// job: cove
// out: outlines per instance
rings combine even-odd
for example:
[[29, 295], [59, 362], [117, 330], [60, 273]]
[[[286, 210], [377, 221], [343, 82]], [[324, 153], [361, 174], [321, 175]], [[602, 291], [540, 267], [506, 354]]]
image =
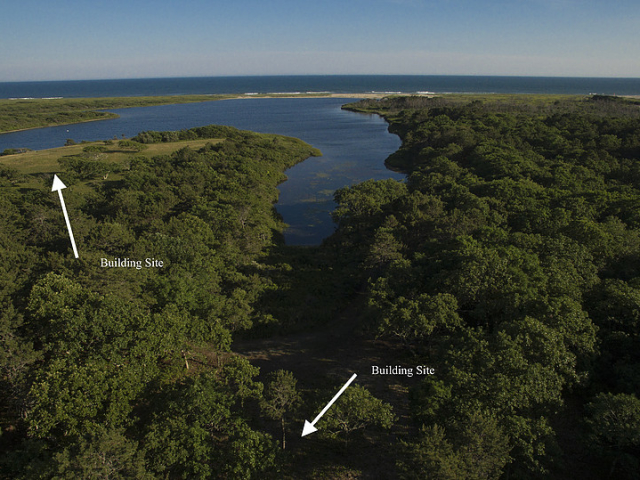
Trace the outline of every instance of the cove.
[[118, 119], [30, 130], [0, 135], [0, 150], [25, 147], [36, 150], [62, 146], [68, 137], [77, 141], [130, 137], [144, 130], [177, 130], [210, 124], [219, 124], [264, 133], [273, 133], [299, 138], [321, 150], [323, 157], [312, 157], [286, 171], [288, 179], [279, 186], [280, 196], [276, 209], [289, 226], [284, 233], [286, 245], [316, 245], [333, 233], [335, 226], [330, 215], [335, 206], [332, 193], [337, 189], [371, 179], [378, 180], [390, 178], [404, 181], [405, 175], [388, 170], [384, 165], [385, 159], [400, 147], [401, 141], [397, 136], [388, 132], [386, 121], [377, 115], [367, 115], [341, 110], [341, 106], [350, 100], [335, 98], [256, 98], [188, 104], [109, 110], [121, 115]]

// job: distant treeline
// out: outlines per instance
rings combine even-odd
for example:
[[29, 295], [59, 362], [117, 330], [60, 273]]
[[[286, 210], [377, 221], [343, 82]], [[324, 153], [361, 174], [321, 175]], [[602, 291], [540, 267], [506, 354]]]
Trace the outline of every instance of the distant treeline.
[[182, 96], [134, 97], [118, 97], [67, 99], [26, 99], [0, 100], [0, 133], [18, 130], [84, 122], [103, 119], [119, 118], [116, 113], [97, 111], [99, 110], [198, 102], [211, 101], [230, 97], [222, 95], [213, 96], [209, 95], [186, 95]]

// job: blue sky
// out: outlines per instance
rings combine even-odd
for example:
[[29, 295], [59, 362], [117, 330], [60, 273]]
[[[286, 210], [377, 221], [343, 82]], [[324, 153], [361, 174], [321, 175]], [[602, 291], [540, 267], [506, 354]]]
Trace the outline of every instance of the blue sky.
[[3, 0], [0, 4], [0, 81], [199, 76], [303, 74], [446, 74], [640, 77], [640, 0], [320, 0], [311, 1], [297, 0], [189, 0], [177, 1], [155, 0]]

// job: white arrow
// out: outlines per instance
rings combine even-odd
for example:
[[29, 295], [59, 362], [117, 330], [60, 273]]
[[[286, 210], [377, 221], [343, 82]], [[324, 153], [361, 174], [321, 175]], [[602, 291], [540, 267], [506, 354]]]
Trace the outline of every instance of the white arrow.
[[52, 188], [52, 191], [58, 191], [59, 196], [63, 212], [68, 230], [74, 253], [76, 259], [79, 257], [75, 241], [67, 212], [65, 203], [63, 198], [62, 189], [67, 188], [65, 184], [55, 175], [54, 176]]
[[354, 373], [351, 377], [338, 392], [311, 423], [306, 420], [305, 421], [302, 433], [302, 437], [313, 433], [318, 430], [314, 426], [326, 412], [356, 378], [357, 374]]

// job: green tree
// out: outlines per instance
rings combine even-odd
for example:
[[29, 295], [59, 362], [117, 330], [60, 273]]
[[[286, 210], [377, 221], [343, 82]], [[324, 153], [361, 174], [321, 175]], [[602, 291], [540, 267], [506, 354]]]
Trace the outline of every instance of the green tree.
[[275, 443], [268, 435], [252, 430], [240, 413], [233, 408], [236, 403], [233, 392], [211, 372], [187, 378], [167, 386], [158, 394], [150, 408], [150, 419], [144, 426], [144, 445], [147, 469], [162, 477], [204, 479], [216, 478], [261, 479], [275, 464]]
[[223, 368], [223, 374], [226, 382], [234, 388], [235, 394], [240, 400], [240, 405], [243, 409], [245, 400], [249, 398], [257, 398], [261, 395], [263, 388], [262, 384], [253, 380], [259, 373], [259, 368], [254, 366], [247, 360], [237, 356], [233, 356]]
[[497, 420], [493, 417], [479, 414], [472, 415], [455, 424], [453, 429], [460, 458], [466, 472], [466, 478], [470, 480], [497, 479], [501, 477], [505, 467], [511, 460], [509, 453], [511, 448], [508, 437], [499, 425]]
[[0, 398], [7, 407], [10, 421], [15, 421], [19, 418], [24, 417], [28, 410], [27, 406], [26, 397], [29, 387], [28, 375], [32, 364], [41, 357], [38, 352], [34, 350], [32, 343], [25, 340], [19, 332], [23, 322], [22, 317], [11, 303], [0, 304], [0, 386], [2, 391]]
[[597, 446], [597, 451], [611, 462], [609, 477], [636, 479], [640, 463], [640, 400], [633, 395], [605, 393], [601, 393], [591, 402], [586, 407], [588, 415], [585, 421], [589, 429], [588, 444]]
[[454, 424], [451, 428], [452, 433], [448, 435], [446, 429], [436, 424], [428, 427], [423, 426], [414, 442], [401, 442], [401, 455], [398, 465], [404, 479], [431, 478], [453, 480], [472, 480], [499, 479], [510, 459], [509, 454], [509, 442], [495, 419], [490, 417], [475, 414]]
[[323, 417], [318, 428], [327, 432], [334, 437], [344, 435], [347, 446], [350, 436], [353, 432], [371, 427], [378, 427], [384, 429], [390, 429], [395, 420], [395, 416], [390, 405], [375, 397], [365, 388], [359, 385], [352, 385], [346, 390]]
[[444, 427], [437, 425], [421, 428], [418, 439], [413, 442], [401, 442], [401, 455], [397, 463], [403, 480], [418, 480], [426, 478], [432, 478], [440, 480], [466, 480], [465, 471], [450, 441], [447, 440]]
[[271, 373], [267, 382], [264, 396], [261, 402], [261, 408], [265, 415], [269, 418], [280, 421], [282, 430], [282, 449], [286, 449], [286, 416], [297, 406], [301, 399], [296, 387], [297, 381], [291, 372], [283, 370], [278, 370]]
[[338, 207], [332, 212], [332, 216], [336, 222], [343, 226], [356, 226], [360, 224], [366, 223], [366, 219], [370, 217], [375, 217], [382, 213], [384, 209], [389, 207], [392, 202], [398, 198], [406, 195], [407, 189], [405, 184], [391, 179], [378, 181], [369, 180], [357, 185], [351, 187], [347, 187], [337, 190], [334, 195]]
[[81, 438], [72, 445], [54, 456], [54, 468], [57, 474], [52, 478], [61, 479], [81, 479], [101, 480], [105, 479], [122, 480], [133, 478], [144, 480], [152, 480], [154, 476], [146, 472], [142, 453], [137, 446], [137, 442], [129, 440], [122, 431], [112, 430], [105, 430], [101, 428], [96, 431]]
[[160, 372], [160, 361], [175, 356], [184, 348], [183, 317], [168, 309], [162, 314], [151, 315], [138, 305], [113, 295], [100, 295], [63, 276], [50, 273], [45, 276], [32, 288], [28, 303], [28, 327], [40, 340], [44, 360], [33, 373], [34, 379], [29, 395], [32, 407], [28, 417], [32, 435], [46, 437], [54, 433], [61, 435], [83, 435], [104, 422], [117, 427], [125, 422], [135, 398]]
[[365, 261], [365, 268], [375, 271], [382, 271], [384, 267], [393, 262], [402, 260], [403, 258], [401, 251], [403, 247], [394, 236], [391, 228], [385, 227], [381, 227], [375, 232], [373, 243], [370, 248], [369, 253]]
[[458, 305], [454, 296], [449, 294], [440, 294], [433, 295], [421, 294], [414, 298], [406, 298], [402, 296], [395, 299], [386, 298], [391, 292], [385, 290], [385, 283], [383, 278], [374, 285], [370, 301], [370, 305], [378, 308], [380, 320], [378, 331], [380, 335], [389, 335], [399, 337], [406, 345], [415, 342], [426, 342], [428, 337], [437, 333], [443, 333], [452, 331], [461, 326], [462, 321], [457, 312]]

